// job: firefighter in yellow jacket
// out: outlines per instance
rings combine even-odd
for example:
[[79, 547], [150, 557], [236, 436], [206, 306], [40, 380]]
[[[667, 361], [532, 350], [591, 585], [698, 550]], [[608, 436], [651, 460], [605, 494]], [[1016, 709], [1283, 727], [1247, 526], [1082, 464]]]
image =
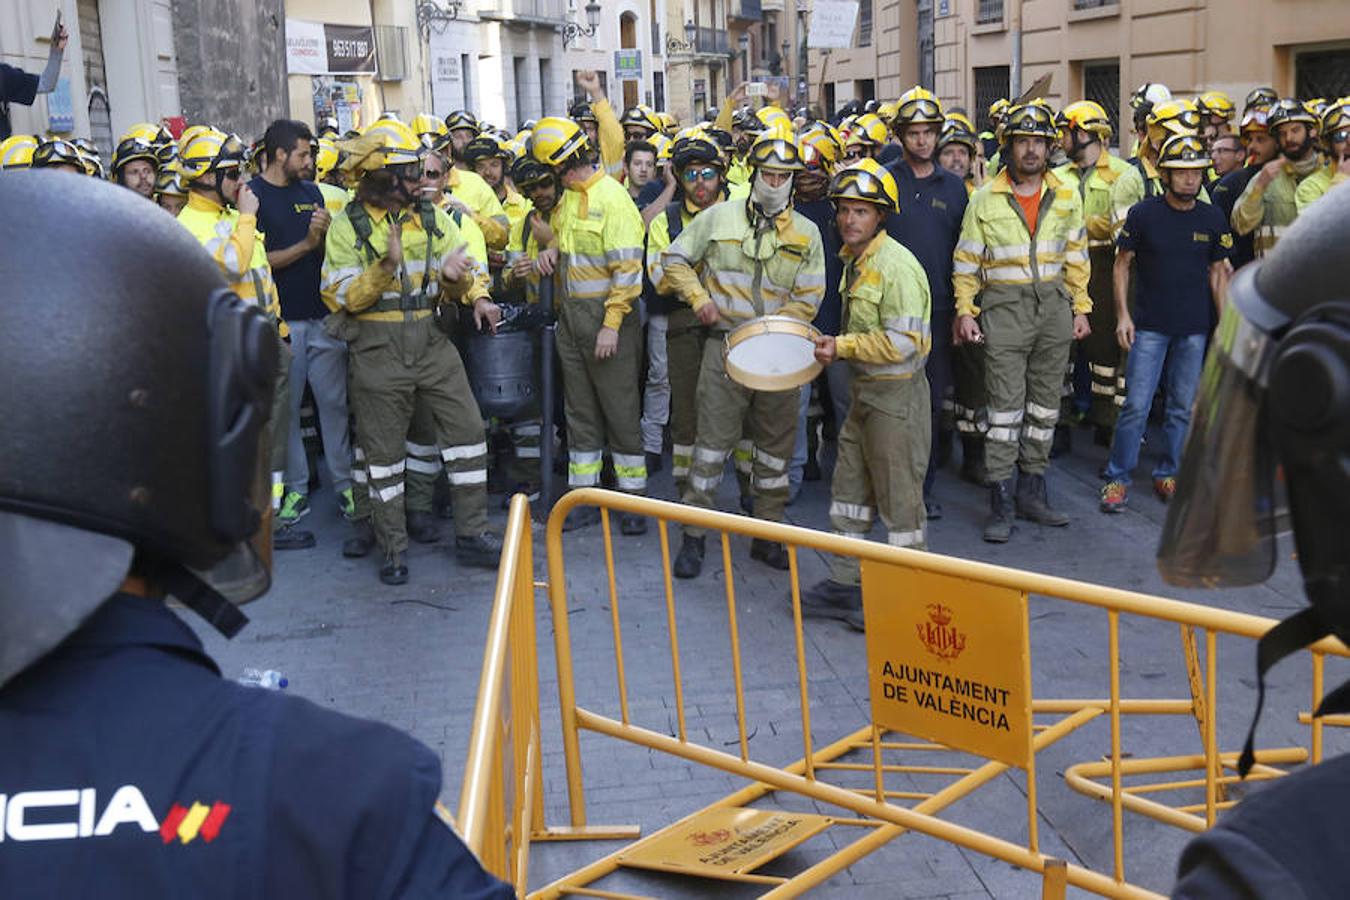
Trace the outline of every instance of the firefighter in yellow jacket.
[[[258, 200], [242, 180], [246, 148], [238, 138], [213, 128], [196, 130], [180, 147], [180, 163], [189, 198], [177, 218], [205, 248], [219, 266], [231, 289], [245, 301], [261, 306], [279, 330], [279, 367], [269, 428], [276, 438], [271, 443], [272, 501], [274, 514], [279, 508], [284, 489], [289, 411], [288, 373], [292, 354], [283, 340], [289, 332], [280, 316], [279, 300], [262, 237], [257, 231]], [[314, 546], [314, 534], [274, 519], [273, 547], [277, 549], [301, 549]]]
[[[898, 187], [888, 170], [870, 158], [837, 172], [830, 189], [846, 267], [841, 286], [843, 328], [839, 337], [817, 337], [816, 359], [826, 366], [836, 359], [849, 360], [852, 376], [852, 395], [848, 415], [839, 433], [838, 457], [832, 483], [830, 513], [832, 527], [842, 535], [865, 539], [876, 516], [882, 521], [890, 545], [926, 550], [926, 517], [922, 490], [930, 451], [930, 398], [925, 366], [931, 342], [931, 295], [925, 271], [912, 253], [885, 233], [886, 217], [899, 210]], [[801, 595], [802, 615], [837, 618], [863, 630], [859, 563], [855, 557], [833, 556], [830, 576]]]
[[[799, 149], [789, 132], [769, 131], [751, 146], [748, 156], [754, 171], [750, 193], [744, 202], [726, 201], [697, 214], [665, 251], [661, 260], [663, 275], [657, 289], [674, 294], [691, 306], [699, 321], [719, 336], [745, 321], [765, 315], [782, 315], [812, 322], [825, 291], [824, 251], [817, 226], [790, 206], [793, 176], [804, 168]], [[746, 430], [753, 443], [751, 484], [755, 517], [771, 521], [782, 521], [789, 490], [788, 464], [794, 451], [800, 390], [753, 391], [726, 378], [721, 340], [707, 340], [704, 345], [697, 390], [697, 424], [693, 460], [683, 500], [691, 505], [712, 509], [727, 459]], [[702, 529], [687, 527], [673, 570], [677, 577], [694, 578], [702, 571], [705, 537]], [[756, 538], [751, 544], [751, 557], [783, 571], [788, 568], [787, 552], [780, 544]]]
[[404, 487], [406, 441], [415, 404], [426, 403], [435, 421], [435, 439], [448, 468], [455, 511], [457, 559], [469, 565], [496, 566], [501, 540], [486, 530], [486, 446], [482, 421], [458, 353], [433, 321], [435, 306], [456, 300], [473, 305], [475, 320], [494, 328], [500, 312], [488, 297], [485, 277], [470, 259], [454, 220], [431, 204], [415, 205], [421, 175], [420, 144], [405, 124], [381, 120], [351, 145], [346, 167], [360, 178], [356, 198], [334, 221], [327, 234], [322, 286], [325, 302], [337, 311], [329, 326], [349, 343], [349, 393], [368, 479], [368, 502], [358, 502], [358, 529], [363, 506], [372, 510], [374, 534], [384, 555], [379, 579], [390, 585], [407, 581]]
[[1007, 167], [970, 197], [953, 261], [958, 341], [985, 344], [988, 421], [985, 449], [992, 510], [984, 531], [985, 541], [1007, 542], [1013, 529], [1014, 504], [1010, 479], [1017, 465], [1016, 514], [1045, 525], [1064, 526], [1069, 518], [1049, 506], [1044, 474], [1058, 417], [1062, 383], [1072, 341], [1090, 334], [1087, 316], [1093, 306], [1087, 291], [1089, 273], [1082, 202], [1077, 193], [1045, 169], [1049, 151], [1058, 134], [1051, 113], [1044, 105], [1026, 104], [1009, 109], [1002, 153]]
[[[604, 452], [609, 450], [618, 489], [631, 493], [645, 493], [647, 476], [639, 425], [640, 393], [637, 389], [642, 348], [641, 331], [634, 304], [641, 291], [643, 229], [641, 217], [626, 190], [599, 168], [596, 156], [580, 126], [569, 118], [545, 117], [537, 123], [530, 140], [533, 159], [553, 169], [565, 191], [550, 221], [557, 243], [540, 254], [536, 262], [542, 275], [559, 274], [557, 349], [562, 373], [569, 453], [568, 480], [572, 488], [599, 484]], [[625, 513], [620, 520], [620, 532], [631, 535], [646, 533], [646, 518]], [[593, 507], [576, 512], [573, 526], [586, 524], [598, 518]]]

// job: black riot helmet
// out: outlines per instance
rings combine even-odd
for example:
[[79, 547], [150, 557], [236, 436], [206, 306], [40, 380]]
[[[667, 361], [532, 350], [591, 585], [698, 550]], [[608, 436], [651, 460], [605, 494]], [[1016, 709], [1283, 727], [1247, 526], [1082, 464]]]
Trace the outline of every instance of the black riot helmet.
[[[1343, 252], [1350, 240], [1350, 187], [1341, 184], [1297, 219], [1266, 258], [1241, 269], [1229, 284], [1228, 297], [1200, 383], [1178, 480], [1178, 493], [1171, 504], [1159, 547], [1159, 570], [1170, 584], [1189, 587], [1233, 587], [1263, 582], [1273, 573], [1277, 558], [1276, 539], [1286, 517], [1280, 482], [1310, 606], [1274, 627], [1258, 641], [1258, 718], [1267, 670], [1280, 659], [1330, 634], [1350, 645], [1350, 530], [1340, 526], [1350, 502], [1350, 258]], [[1328, 693], [1316, 714], [1350, 711], [1350, 683]], [[1255, 719], [1238, 769], [1244, 774], [1251, 766]]]
[[266, 440], [261, 439], [270, 409], [278, 355], [276, 331], [259, 310], [230, 293], [215, 263], [188, 231], [168, 216], [146, 215], [142, 199], [109, 183], [58, 171], [9, 172], [0, 184], [0, 208], [25, 212], [0, 218], [0, 272], [4, 272], [5, 300], [0, 306], [0, 415], [6, 431], [5, 458], [0, 474], [0, 686], [33, 663], [77, 628], [133, 571], [200, 613], [229, 636], [247, 621], [231, 601], [255, 598], [269, 586], [268, 567], [249, 543], [268, 505]]

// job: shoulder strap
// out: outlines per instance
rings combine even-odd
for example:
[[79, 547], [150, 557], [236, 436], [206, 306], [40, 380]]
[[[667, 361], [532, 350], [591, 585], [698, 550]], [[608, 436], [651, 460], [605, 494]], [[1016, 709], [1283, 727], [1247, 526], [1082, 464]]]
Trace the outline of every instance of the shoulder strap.
[[353, 226], [356, 238], [355, 248], [358, 253], [364, 254], [368, 262], [373, 262], [379, 257], [370, 241], [373, 230], [373, 226], [369, 214], [359, 201], [354, 200], [347, 204], [345, 211]]
[[673, 201], [666, 206], [665, 213], [667, 224], [669, 240], [672, 242], [677, 238], [682, 231], [683, 227], [681, 201]]

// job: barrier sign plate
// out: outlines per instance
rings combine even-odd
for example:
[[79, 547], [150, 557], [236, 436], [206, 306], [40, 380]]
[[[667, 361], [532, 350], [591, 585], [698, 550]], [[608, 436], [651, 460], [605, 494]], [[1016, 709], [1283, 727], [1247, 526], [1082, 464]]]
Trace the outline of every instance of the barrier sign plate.
[[619, 859], [620, 865], [717, 878], [723, 878], [749, 872], [779, 856], [830, 826], [834, 820], [827, 816], [737, 808], [716, 808], [703, 811], [686, 821], [680, 822], [636, 845]]
[[862, 561], [862, 579], [872, 716], [874, 724], [1025, 769], [1032, 756], [1032, 727], [1027, 597], [1019, 591], [868, 560]]

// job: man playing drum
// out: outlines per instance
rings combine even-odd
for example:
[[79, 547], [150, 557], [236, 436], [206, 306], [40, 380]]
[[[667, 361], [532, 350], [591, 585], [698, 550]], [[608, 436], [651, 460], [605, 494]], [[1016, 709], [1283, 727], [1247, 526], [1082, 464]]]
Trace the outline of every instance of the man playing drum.
[[[753, 144], [748, 157], [755, 171], [750, 195], [745, 202], [725, 202], [711, 207], [693, 219], [663, 254], [661, 291], [674, 293], [691, 306], [699, 320], [720, 335], [748, 320], [766, 315], [784, 315], [810, 323], [824, 293], [824, 254], [817, 226], [791, 208], [792, 175], [803, 168], [799, 151], [790, 133], [768, 132]], [[692, 466], [683, 502], [712, 509], [728, 456], [741, 436], [743, 422], [753, 443], [752, 483], [755, 517], [771, 521], [782, 521], [788, 493], [787, 467], [794, 447], [799, 390], [753, 391], [726, 378], [721, 340], [705, 342], [697, 391], [697, 427]], [[693, 578], [701, 572], [705, 538], [702, 529], [686, 527], [674, 570], [676, 577]], [[783, 571], [789, 567], [786, 549], [772, 541], [754, 539], [750, 556]]]
[[[840, 431], [830, 510], [831, 526], [843, 536], [866, 538], [876, 514], [883, 521], [890, 545], [922, 549], [926, 548], [926, 517], [922, 490], [930, 451], [931, 410], [925, 365], [931, 344], [930, 325], [931, 298], [926, 272], [912, 253], [885, 233], [886, 217], [899, 210], [897, 185], [890, 172], [872, 159], [841, 170], [834, 178], [829, 194], [836, 206], [836, 222], [844, 247], [845, 272], [841, 291], [845, 326], [838, 338], [826, 335], [816, 338], [816, 359], [825, 366], [840, 358], [850, 362], [852, 395], [848, 416]], [[830, 575], [801, 596], [802, 615], [841, 619], [860, 631], [863, 627], [859, 561], [855, 557], [833, 556]]]

